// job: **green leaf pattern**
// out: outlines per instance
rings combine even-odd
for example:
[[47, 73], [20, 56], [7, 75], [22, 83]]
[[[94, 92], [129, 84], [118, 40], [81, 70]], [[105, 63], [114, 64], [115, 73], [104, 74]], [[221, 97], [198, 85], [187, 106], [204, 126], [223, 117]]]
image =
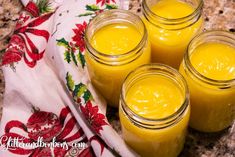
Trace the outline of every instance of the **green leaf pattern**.
[[57, 41], [57, 45], [60, 46], [62, 46], [66, 48], [69, 48], [69, 43], [63, 38], [56, 40]]
[[77, 102], [77, 100], [82, 99], [85, 105], [88, 101], [93, 100], [93, 98], [91, 94], [86, 85], [80, 82], [80, 83], [75, 85], [74, 81], [71, 74], [70, 75], [68, 71], [67, 73], [66, 76], [66, 80], [67, 84], [66, 82], [67, 87], [72, 94], [74, 101]]
[[86, 5], [86, 10], [89, 11], [95, 11], [100, 10], [99, 6], [94, 4], [90, 5]]
[[78, 61], [81, 65], [83, 69], [85, 65], [85, 59], [84, 55], [80, 51], [78, 47], [74, 46], [73, 46], [67, 41], [63, 38], [60, 39], [56, 40], [57, 41], [57, 45], [60, 46], [64, 47], [65, 48], [64, 55], [64, 59], [67, 63], [71, 63], [71, 60], [77, 67], [78, 65]]
[[48, 13], [49, 12], [53, 11], [52, 7], [51, 6], [51, 2], [50, 4], [49, 0], [37, 0], [36, 3], [37, 7], [38, 6], [40, 14]]
[[117, 9], [118, 7], [118, 6], [114, 4], [110, 4], [106, 3], [105, 6], [105, 8], [103, 9], [99, 7], [100, 6], [95, 4], [87, 5], [86, 6], [86, 11], [88, 11], [82, 14], [79, 14], [78, 17], [87, 16], [91, 16], [91, 19], [95, 17], [97, 14], [106, 10]]
[[78, 65], [77, 62], [74, 52], [71, 52], [71, 56], [73, 61], [76, 66]]
[[86, 13], [78, 15], [78, 17], [86, 16], [90, 16], [93, 15], [93, 12], [86, 12]]
[[85, 58], [83, 54], [79, 51], [79, 52], [77, 56], [77, 60], [79, 61], [83, 68], [84, 68], [85, 64]]
[[64, 60], [66, 60], [69, 64], [71, 61], [71, 57], [70, 52], [66, 50], [64, 53]]
[[111, 4], [106, 4], [106, 9], [110, 10], [113, 9], [117, 9], [118, 8], [117, 5]]
[[74, 80], [72, 79], [72, 75], [70, 75], [67, 71], [66, 78], [66, 84], [69, 90], [72, 91], [73, 91], [74, 87]]

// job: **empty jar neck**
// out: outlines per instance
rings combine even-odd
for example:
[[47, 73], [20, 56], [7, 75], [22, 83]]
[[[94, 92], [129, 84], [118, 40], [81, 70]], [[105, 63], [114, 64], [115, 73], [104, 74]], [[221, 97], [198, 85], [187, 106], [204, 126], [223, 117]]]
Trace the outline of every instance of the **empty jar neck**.
[[194, 37], [189, 44], [187, 48], [187, 52], [185, 53], [183, 62], [186, 69], [189, 74], [190, 75], [191, 75], [193, 79], [196, 79], [202, 82], [203, 83], [210, 85], [212, 87], [221, 88], [219, 89], [224, 89], [232, 87], [235, 87], [235, 78], [230, 80], [217, 80], [208, 78], [205, 76], [199, 73], [193, 66], [191, 62], [191, 56], [196, 48], [202, 44], [211, 43], [220, 43], [232, 46], [233, 47], [235, 47], [235, 35], [232, 33], [224, 31], [209, 31], [202, 33]]
[[[179, 73], [174, 69], [168, 66], [161, 64], [148, 64], [140, 67], [135, 70], [129, 74], [123, 84], [121, 93], [120, 102], [120, 108], [131, 122], [135, 124], [136, 126], [147, 129], [163, 129], [171, 126], [179, 122], [185, 114], [187, 108], [189, 104], [189, 97], [188, 88], [186, 82], [181, 74]], [[126, 96], [131, 87], [136, 83], [144, 78], [154, 76], [152, 75], [156, 75], [165, 77], [168, 79], [172, 80], [178, 87], [182, 92], [184, 96], [184, 98], [183, 102], [178, 110], [173, 113], [173, 114], [163, 118], [156, 119], [152, 119], [146, 118], [137, 114], [127, 105], [126, 100]]]
[[[90, 22], [86, 30], [85, 35], [86, 48], [90, 56], [98, 62], [107, 65], [111, 65], [113, 66], [118, 65], [122, 65], [127, 64], [133, 61], [141, 55], [142, 51], [141, 51], [146, 44], [147, 40], [147, 32], [144, 24], [140, 17], [128, 11], [115, 9], [116, 10], [112, 10], [106, 11], [98, 15], [92, 20]], [[111, 55], [100, 52], [92, 46], [91, 42], [92, 38], [97, 31], [103, 27], [104, 27], [111, 24], [120, 24], [122, 23], [132, 25], [141, 35], [141, 39], [137, 46], [135, 47], [131, 50], [127, 52], [123, 52], [122, 54], [115, 55]]]
[[179, 0], [191, 6], [196, 9], [192, 12], [192, 13], [184, 17], [178, 18], [171, 18], [171, 19], [163, 17], [159, 15], [158, 15], [151, 10], [152, 7], [162, 0], [143, 0], [142, 3], [143, 14], [146, 20], [155, 26], [163, 29], [172, 30], [178, 30], [183, 29], [189, 27], [199, 20], [201, 16], [202, 12], [203, 4], [203, 0]]

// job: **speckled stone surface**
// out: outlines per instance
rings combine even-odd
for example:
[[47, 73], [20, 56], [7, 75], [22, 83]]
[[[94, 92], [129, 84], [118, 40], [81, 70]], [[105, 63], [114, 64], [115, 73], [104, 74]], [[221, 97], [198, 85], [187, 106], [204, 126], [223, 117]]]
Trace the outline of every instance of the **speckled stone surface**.
[[20, 0], [0, 0], [0, 50], [4, 49], [6, 47], [9, 35], [11, 35], [14, 29], [15, 23], [17, 20], [19, 16], [19, 12], [20, 12], [22, 7], [19, 1]]
[[[19, 12], [21, 11], [22, 7], [21, 2], [20, 4], [19, 0], [0, 0], [0, 58], [1, 60], [2, 52], [6, 47], [9, 40], [9, 37], [13, 32], [15, 25], [16, 22], [19, 16]], [[2, 70], [0, 70], [0, 116], [1, 118], [3, 100], [4, 84], [4, 78], [2, 72]]]
[[[235, 123], [231, 127], [227, 129], [222, 132], [214, 134], [210, 134], [200, 133], [191, 129], [189, 129], [184, 149], [180, 155], [180, 157], [235, 157]], [[217, 29], [221, 29], [230, 31], [235, 33], [235, 0], [204, 0], [205, 5], [204, 6], [203, 15], [205, 19], [205, 30]], [[8, 40], [13, 31], [15, 23], [19, 15], [19, 13], [22, 7], [19, 0], [0, 0], [0, 51], [5, 48]], [[121, 134], [117, 110], [112, 108], [108, 108], [108, 118], [114, 128]], [[138, 14], [141, 14], [141, 9], [140, 0], [130, 0], [130, 10]], [[3, 103], [4, 81], [2, 72], [0, 72], [0, 109]], [[1, 116], [1, 110], [0, 112], [0, 118]], [[1, 51], [0, 55], [2, 55]]]

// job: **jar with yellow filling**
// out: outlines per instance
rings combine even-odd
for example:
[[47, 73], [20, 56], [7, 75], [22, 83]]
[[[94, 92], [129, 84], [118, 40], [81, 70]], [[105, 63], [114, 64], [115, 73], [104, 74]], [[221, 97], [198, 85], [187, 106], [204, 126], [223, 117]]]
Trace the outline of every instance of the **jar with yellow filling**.
[[140, 67], [128, 75], [122, 87], [120, 102], [119, 113], [123, 137], [126, 143], [138, 153], [141, 157], [176, 157], [182, 150], [184, 143], [190, 114], [189, 97], [186, 83], [184, 79], [177, 71], [170, 67], [159, 64], [148, 64]]
[[151, 43], [152, 53], [152, 61], [161, 63], [166, 64], [178, 69], [181, 62], [183, 58], [183, 54], [186, 52], [186, 48], [192, 38], [197, 34], [202, 31], [203, 25], [203, 20], [201, 16], [203, 1], [201, 0], [143, 0], [142, 4], [143, 8], [144, 21], [149, 34], [149, 38]]
[[231, 124], [234, 119], [235, 111], [235, 35], [231, 33], [227, 32], [219, 31], [210, 31], [202, 34], [194, 38], [188, 46], [188, 50], [181, 65], [180, 70], [187, 82], [189, 87], [190, 93], [191, 111], [190, 126], [195, 129], [205, 132], [215, 132], [220, 131], [226, 128]]
[[144, 24], [140, 18], [136, 15], [124, 10], [113, 10], [111, 11], [106, 11], [102, 13], [97, 16], [90, 22], [86, 31], [85, 37], [86, 43], [86, 51], [85, 57], [88, 69], [89, 75], [93, 84], [104, 97], [108, 102], [109, 105], [113, 106], [118, 107], [120, 94], [121, 86], [124, 80], [128, 73], [137, 67], [141, 65], [149, 63], [151, 58], [151, 54], [150, 45], [148, 41], [148, 37], [146, 29]]

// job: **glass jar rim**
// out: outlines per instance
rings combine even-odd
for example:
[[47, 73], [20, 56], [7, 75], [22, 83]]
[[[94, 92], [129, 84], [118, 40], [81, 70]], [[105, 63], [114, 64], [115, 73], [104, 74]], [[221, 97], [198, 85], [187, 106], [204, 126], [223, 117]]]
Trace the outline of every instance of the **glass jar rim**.
[[190, 60], [190, 50], [192, 46], [198, 40], [202, 38], [213, 36], [215, 40], [215, 37], [222, 37], [226, 38], [231, 39], [235, 47], [235, 35], [232, 33], [228, 31], [222, 30], [210, 30], [201, 33], [195, 36], [190, 42], [187, 47], [186, 53], [184, 55], [184, 62], [187, 67], [191, 73], [195, 76], [196, 76], [197, 79], [201, 80], [201, 81], [214, 86], [218, 86], [222, 88], [227, 88], [233, 86], [235, 86], [235, 77], [234, 79], [222, 80], [218, 80], [209, 78], [200, 73], [195, 69]]
[[[148, 129], [161, 129], [166, 128], [178, 122], [179, 118], [185, 113], [185, 111], [189, 105], [189, 91], [186, 80], [184, 78], [178, 71], [171, 67], [163, 64], [157, 63], [150, 63], [152, 64], [147, 64], [140, 66], [128, 74], [123, 83], [120, 98], [120, 106], [129, 119], [135, 122], [135, 124]], [[154, 72], [162, 70], [166, 70], [164, 71], [167, 72], [174, 74], [177, 78], [178, 76], [181, 82], [182, 80], [183, 87], [185, 91], [184, 94], [184, 100], [181, 105], [179, 109], [172, 114], [166, 117], [162, 118], [147, 118], [143, 116], [139, 115], [130, 109], [130, 107], [126, 104], [125, 97], [124, 93], [125, 93], [124, 89], [125, 84], [130, 77], [136, 73], [143, 70], [149, 70], [150, 67], [150, 70]], [[139, 121], [144, 121], [142, 122]]]
[[178, 18], [166, 18], [159, 15], [158, 15], [151, 10], [148, 5], [146, 1], [147, 0], [142, 0], [142, 5], [144, 9], [143, 10], [147, 9], [147, 11], [151, 13], [155, 18], [160, 19], [163, 21], [168, 21], [175, 22], [181, 20], [190, 18], [190, 19], [196, 16], [198, 13], [199, 12], [202, 10], [204, 4], [203, 0], [199, 0], [199, 4], [198, 5], [192, 13], [186, 16]]
[[[107, 10], [99, 14], [93, 19], [90, 21], [88, 25], [86, 30], [85, 31], [85, 39], [86, 47], [88, 50], [92, 55], [92, 56], [96, 58], [100, 56], [104, 58], [114, 58], [112, 59], [124, 58], [130, 55], [134, 52], [137, 54], [146, 42], [148, 37], [147, 30], [144, 23], [143, 22], [139, 16], [129, 11], [121, 9], [115, 9], [111, 10]], [[116, 55], [112, 55], [103, 53], [97, 50], [90, 44], [88, 35], [88, 31], [90, 27], [88, 26], [92, 25], [92, 22], [100, 18], [104, 17], [110, 14], [124, 14], [135, 17], [138, 21], [139, 23], [140, 21], [142, 28], [143, 26], [143, 34], [141, 39], [137, 45], [132, 49], [124, 53]]]
[[200, 20], [202, 14], [203, 4], [204, 6], [203, 0], [198, 0], [197, 8], [195, 8], [193, 12], [190, 14], [186, 16], [177, 18], [166, 18], [156, 14], [152, 11], [147, 1], [148, 0], [143, 0], [142, 3], [143, 15], [148, 22], [157, 27], [167, 30], [181, 30], [191, 26]]

